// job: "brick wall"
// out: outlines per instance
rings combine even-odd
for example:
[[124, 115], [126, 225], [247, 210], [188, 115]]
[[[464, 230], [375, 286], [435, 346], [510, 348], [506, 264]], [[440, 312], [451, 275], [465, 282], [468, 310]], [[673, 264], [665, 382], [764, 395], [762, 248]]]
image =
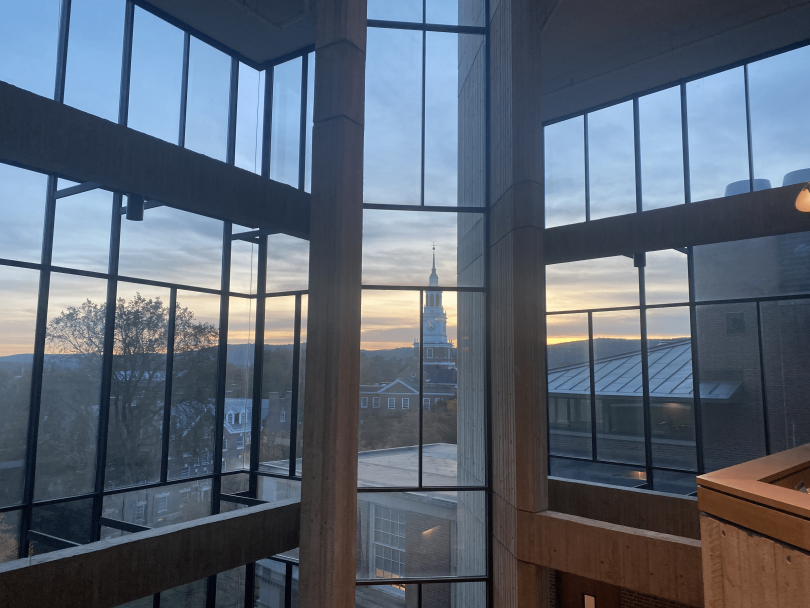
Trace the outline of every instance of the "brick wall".
[[[641, 593], [623, 588], [618, 588], [619, 602], [620, 608], [690, 608], [689, 606], [673, 601]], [[561, 596], [561, 584], [568, 580], [568, 584], [586, 584], [589, 580], [569, 575], [560, 576], [561, 572], [553, 570], [549, 570], [550, 583], [549, 588], [549, 608], [581, 608], [581, 606], [564, 606], [559, 604]], [[611, 604], [615, 606], [615, 592], [613, 590]], [[599, 598], [597, 594], [597, 606], [599, 606]], [[609, 587], [614, 590], [617, 587]], [[592, 591], [586, 590], [590, 594]]]
[[691, 608], [686, 605], [677, 602], [656, 597], [625, 589], [620, 590], [621, 608]]

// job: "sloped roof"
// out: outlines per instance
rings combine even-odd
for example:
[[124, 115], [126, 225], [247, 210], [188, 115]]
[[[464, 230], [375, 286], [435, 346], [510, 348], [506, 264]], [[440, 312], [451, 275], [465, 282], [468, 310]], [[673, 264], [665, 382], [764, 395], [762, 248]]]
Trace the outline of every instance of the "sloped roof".
[[[224, 410], [225, 414], [225, 428], [230, 433], [234, 433], [251, 432], [252, 399], [244, 398], [225, 398]], [[269, 410], [269, 399], [262, 399], [261, 420], [264, 421], [268, 414]], [[228, 414], [237, 414], [242, 412], [242, 423], [230, 423]]]
[[[648, 349], [648, 356], [650, 383], [650, 394], [651, 398], [689, 399], [693, 397], [691, 340], [684, 339], [664, 342]], [[598, 396], [643, 396], [640, 350], [622, 354], [598, 359], [594, 362], [595, 389]], [[548, 370], [548, 392], [555, 395], [586, 396], [590, 394], [590, 376], [588, 362]], [[700, 382], [700, 399], [727, 400], [739, 389], [741, 383], [734, 381]]]

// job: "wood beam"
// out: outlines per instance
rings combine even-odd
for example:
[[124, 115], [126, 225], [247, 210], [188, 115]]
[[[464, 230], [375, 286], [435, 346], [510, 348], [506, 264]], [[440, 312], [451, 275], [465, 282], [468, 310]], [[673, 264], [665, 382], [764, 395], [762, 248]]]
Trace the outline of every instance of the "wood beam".
[[312, 198], [307, 361], [302, 493], [300, 605], [310, 607], [350, 608], [355, 605], [357, 502], [357, 460], [359, 421], [358, 400], [360, 355], [363, 169], [366, 19], [366, 0], [318, 0], [312, 172]]
[[18, 608], [111, 608], [293, 549], [299, 544], [300, 505], [297, 500], [288, 500], [245, 509], [53, 552], [0, 565], [0, 605]]
[[79, 182], [94, 182], [109, 190], [125, 193], [135, 193], [182, 210], [255, 228], [269, 229], [301, 238], [309, 238], [309, 194], [197, 153], [34, 94], [0, 81], [0, 161]]
[[547, 265], [683, 247], [694, 246], [810, 231], [810, 213], [802, 213], [795, 208], [795, 199], [805, 184], [798, 184], [693, 203], [550, 228], [545, 231], [545, 243], [544, 250]]

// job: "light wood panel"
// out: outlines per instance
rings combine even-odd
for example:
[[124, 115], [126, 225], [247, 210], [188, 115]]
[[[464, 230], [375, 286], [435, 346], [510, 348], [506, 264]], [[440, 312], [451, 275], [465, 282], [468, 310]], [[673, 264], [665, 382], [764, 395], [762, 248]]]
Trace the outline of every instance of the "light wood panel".
[[641, 530], [550, 511], [532, 514], [521, 511], [518, 517], [518, 558], [524, 561], [693, 606], [703, 606], [703, 578], [700, 541], [676, 536]]

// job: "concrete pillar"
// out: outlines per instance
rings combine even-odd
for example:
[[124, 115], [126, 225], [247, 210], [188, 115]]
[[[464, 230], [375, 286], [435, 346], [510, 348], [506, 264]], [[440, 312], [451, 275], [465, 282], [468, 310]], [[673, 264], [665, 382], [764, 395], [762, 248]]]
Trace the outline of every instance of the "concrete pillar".
[[346, 608], [354, 606], [356, 548], [357, 470], [361, 271], [366, 0], [318, 0], [313, 145], [308, 331], [300, 546], [300, 605], [304, 608]]
[[517, 516], [520, 511], [534, 513], [548, 509], [546, 386], [545, 270], [543, 248], [544, 216], [543, 145], [540, 75], [540, 34], [550, 0], [492, 0], [490, 10], [490, 113], [489, 148], [491, 369], [493, 486], [493, 594], [495, 607], [537, 608], [548, 604], [548, 572], [540, 567], [517, 560]]

